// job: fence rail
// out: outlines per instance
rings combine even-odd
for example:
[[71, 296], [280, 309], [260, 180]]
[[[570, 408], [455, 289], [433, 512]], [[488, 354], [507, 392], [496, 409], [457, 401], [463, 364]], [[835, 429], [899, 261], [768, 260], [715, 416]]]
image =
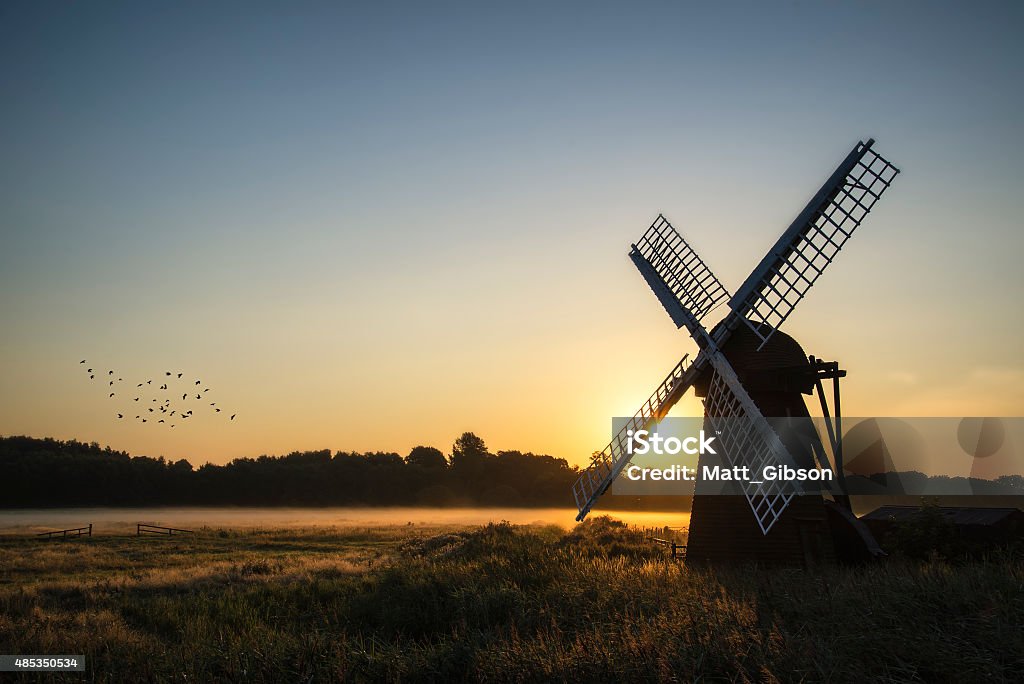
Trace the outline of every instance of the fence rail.
[[648, 537], [649, 540], [670, 550], [672, 559], [685, 559], [687, 546], [684, 544], [680, 544], [672, 540], [660, 539], [662, 538]]
[[181, 534], [194, 534], [193, 530], [174, 528], [138, 523], [137, 526], [137, 536], [141, 536], [144, 534], [152, 534], [172, 536], [176, 533]]
[[58, 536], [62, 538], [72, 537], [73, 538], [84, 536], [91, 537], [93, 525], [91, 523], [86, 527], [75, 528], [39, 533], [35, 536], [40, 537], [50, 538]]

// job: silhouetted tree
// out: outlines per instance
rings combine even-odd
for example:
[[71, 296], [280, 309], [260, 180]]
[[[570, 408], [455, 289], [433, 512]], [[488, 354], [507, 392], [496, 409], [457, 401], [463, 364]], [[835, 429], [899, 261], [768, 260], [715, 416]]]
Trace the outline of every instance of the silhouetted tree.
[[453, 445], [452, 468], [437, 448], [418, 446], [404, 459], [395, 453], [350, 453], [325, 450], [236, 459], [224, 465], [205, 464], [196, 469], [185, 459], [171, 463], [162, 457], [135, 456], [82, 442], [22, 437], [0, 437], [0, 481], [3, 485], [0, 507], [75, 506], [226, 505], [272, 506], [277, 505], [570, 505], [568, 490], [579, 472], [564, 460], [507, 450], [491, 456], [481, 438], [466, 432]]
[[437, 448], [426, 446], [415, 446], [406, 457], [405, 461], [408, 465], [426, 468], [444, 468], [448, 465], [445, 455]]
[[457, 469], [477, 469], [482, 462], [490, 455], [483, 440], [472, 432], [464, 432], [454, 443], [452, 449], [452, 468]]
[[451, 470], [455, 478], [455, 484], [459, 493], [466, 497], [478, 497], [486, 490], [499, 484], [487, 475], [488, 460], [494, 458], [489, 453], [483, 440], [472, 432], [465, 432], [453, 443], [451, 461]]

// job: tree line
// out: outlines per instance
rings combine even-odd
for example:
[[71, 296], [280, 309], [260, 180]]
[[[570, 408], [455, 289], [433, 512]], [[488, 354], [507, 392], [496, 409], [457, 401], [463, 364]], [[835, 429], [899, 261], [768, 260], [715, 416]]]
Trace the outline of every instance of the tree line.
[[511, 450], [491, 453], [482, 439], [468, 431], [455, 441], [448, 456], [435, 447], [417, 446], [404, 456], [388, 452], [359, 453], [324, 450], [236, 459], [224, 465], [206, 464], [196, 468], [188, 461], [130, 455], [98, 444], [16, 436], [0, 438], [0, 507], [131, 506], [176, 505], [306, 506], [572, 506], [570, 489], [579, 472], [564, 459]]

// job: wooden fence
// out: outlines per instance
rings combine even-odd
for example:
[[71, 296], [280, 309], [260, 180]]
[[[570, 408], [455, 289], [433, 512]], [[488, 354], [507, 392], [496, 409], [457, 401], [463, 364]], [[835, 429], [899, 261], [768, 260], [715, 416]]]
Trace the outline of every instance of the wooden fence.
[[685, 544], [680, 544], [672, 540], [661, 539], [653, 537], [649, 537], [648, 539], [670, 550], [672, 559], [685, 559], [686, 551], [687, 548]]
[[93, 525], [90, 523], [87, 527], [75, 528], [39, 533], [35, 536], [39, 537], [50, 538], [60, 536], [58, 537], [65, 538], [71, 537], [73, 538], [85, 536], [91, 537]]
[[192, 534], [195, 532], [191, 530], [159, 526], [139, 523], [137, 525], [137, 536], [141, 536], [144, 534], [154, 534], [172, 536], [176, 533], [181, 534]]

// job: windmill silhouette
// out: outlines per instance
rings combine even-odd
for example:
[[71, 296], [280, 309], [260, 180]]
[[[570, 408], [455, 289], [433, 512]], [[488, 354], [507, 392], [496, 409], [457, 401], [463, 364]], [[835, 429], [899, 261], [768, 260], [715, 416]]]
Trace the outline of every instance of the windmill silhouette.
[[[692, 386], [704, 402], [705, 431], [719, 436], [718, 455], [700, 455], [698, 470], [715, 460], [729, 467], [746, 465], [752, 473], [762, 473], [765, 466], [807, 467], [828, 462], [801, 395], [819, 392], [837, 476], [842, 485], [842, 432], [838, 381], [846, 373], [837, 364], [806, 356], [797, 341], [779, 330], [900, 171], [872, 149], [873, 139], [855, 146], [732, 296], [686, 241], [661, 214], [631, 249], [629, 256], [678, 328], [685, 327], [701, 351], [689, 364], [686, 356], [674, 367], [649, 398], [574, 483], [573, 492], [581, 521], [629, 462], [631, 435], [660, 421]], [[814, 564], [846, 555], [851, 545], [859, 547], [860, 555], [881, 553], [868, 531], [853, 515], [842, 491], [827, 502], [820, 491], [805, 491], [795, 482], [755, 478], [735, 482], [723, 495], [711, 496], [707, 485], [698, 480], [691, 516], [687, 558], [693, 561], [746, 561]], [[729, 310], [709, 332], [700, 321], [725, 301]], [[835, 418], [831, 418], [821, 380], [833, 379]]]

